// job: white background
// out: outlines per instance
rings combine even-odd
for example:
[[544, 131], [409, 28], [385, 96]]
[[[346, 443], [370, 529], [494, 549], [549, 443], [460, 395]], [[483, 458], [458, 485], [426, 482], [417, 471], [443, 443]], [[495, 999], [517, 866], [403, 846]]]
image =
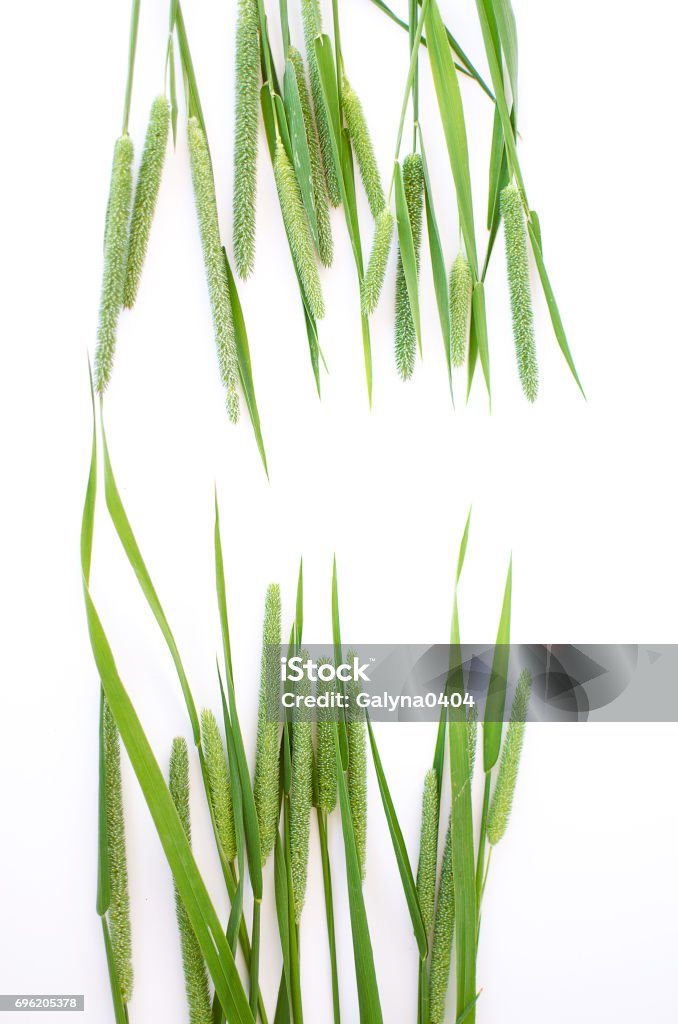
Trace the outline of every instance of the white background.
[[[334, 214], [335, 267], [322, 275], [328, 311], [320, 336], [332, 375], [324, 377], [322, 405], [315, 394], [299, 303], [262, 136], [256, 275], [241, 289], [271, 474], [266, 483], [247, 421], [229, 427], [219, 386], [181, 121], [177, 153], [169, 155], [137, 309], [121, 317], [118, 355], [105, 410], [112, 457], [125, 504], [181, 649], [198, 702], [218, 706], [213, 662], [218, 643], [211, 547], [214, 482], [221, 499], [236, 674], [244, 732], [252, 748], [263, 597], [268, 580], [281, 581], [289, 629], [298, 559], [305, 558], [307, 640], [329, 637], [331, 560], [337, 552], [344, 637], [348, 640], [444, 642], [449, 631], [454, 560], [467, 509], [473, 503], [472, 533], [461, 596], [463, 638], [482, 642], [494, 635], [509, 552], [514, 556], [514, 640], [666, 643], [676, 639], [675, 449], [675, 114], [671, 76], [678, 19], [664, 0], [554, 4], [514, 0], [521, 47], [521, 158], [532, 205], [541, 213], [546, 257], [589, 402], [582, 401], [556, 346], [539, 289], [535, 286], [541, 396], [533, 409], [523, 401], [515, 373], [501, 238], [487, 284], [494, 399], [491, 418], [479, 373], [468, 407], [459, 381], [457, 411], [451, 410], [427, 257], [423, 263], [424, 358], [408, 386], [397, 381], [392, 352], [393, 266], [373, 328], [374, 409], [367, 411], [355, 280], [342, 215]], [[85, 992], [87, 1022], [112, 1022], [103, 948], [95, 909], [97, 681], [85, 633], [77, 541], [91, 429], [86, 360], [96, 325], [103, 221], [112, 146], [120, 124], [127, 51], [128, 5], [75, 2], [65, 5], [24, 2], [5, 11], [0, 71], [3, 97], [1, 457], [4, 496], [0, 537], [3, 709], [0, 721], [1, 992]], [[676, 726], [530, 727], [511, 829], [494, 856], [486, 897], [479, 962], [480, 1023], [676, 1020], [677, 903]], [[120, 669], [163, 766], [173, 734], [189, 732], [172, 663], [104, 515], [97, 521], [93, 587]], [[136, 988], [131, 1021], [186, 1021], [170, 876], [142, 798], [125, 763]], [[416, 953], [378, 796], [372, 780], [366, 897], [386, 1022], [412, 1020], [415, 1012]], [[405, 34], [363, 0], [343, 0], [341, 10], [346, 69], [364, 102], [384, 176], [390, 168], [407, 61]], [[233, 5], [194, 0], [185, 11], [215, 163], [223, 232], [230, 250]], [[378, 736], [412, 858], [416, 857], [421, 783], [434, 746], [431, 728], [380, 727]], [[302, 928], [303, 976], [309, 1022], [328, 1020], [330, 987], [316, 832]], [[139, 153], [150, 101], [162, 86], [167, 4], [147, 0], [142, 11], [131, 129]], [[457, 227], [450, 173], [425, 60], [422, 64], [422, 115], [447, 260], [456, 254]], [[464, 83], [479, 236], [483, 225], [491, 110], [476, 85]], [[338, 823], [332, 821], [344, 1019], [358, 1020]], [[486, 70], [472, 1], [441, 6], [472, 60]], [[271, 1007], [279, 975], [271, 898], [265, 908], [264, 992]], [[196, 851], [221, 912], [226, 908], [213, 852], [199, 837]], [[196, 787], [195, 836], [206, 837], [206, 813]], [[293, 36], [301, 40], [297, 4], [293, 4]]]

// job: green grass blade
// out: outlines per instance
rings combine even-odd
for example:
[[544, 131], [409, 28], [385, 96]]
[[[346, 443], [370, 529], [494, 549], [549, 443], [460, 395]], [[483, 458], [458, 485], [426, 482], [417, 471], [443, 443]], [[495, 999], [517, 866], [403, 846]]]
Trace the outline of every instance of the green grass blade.
[[383, 806], [387, 821], [395, 855], [419, 953], [420, 959], [425, 960], [428, 950], [427, 935], [419, 903], [415, 881], [407, 851], [378, 750], [371, 723], [368, 716], [367, 725], [371, 750]]
[[[468, 731], [464, 711], [450, 708], [448, 712], [450, 721], [448, 725], [452, 795], [452, 846], [455, 871], [456, 927], [457, 1016], [463, 1013], [476, 991], [476, 938], [477, 930], [472, 808], [469, 772]], [[476, 1014], [472, 1011], [467, 1017], [473, 1023]]]
[[426, 16], [426, 27], [430, 62], [440, 113], [457, 194], [461, 226], [466, 246], [466, 253], [474, 273], [474, 279], [478, 278], [478, 262], [474, 223], [467, 137], [463, 108], [456, 70], [436, 0], [430, 0]]
[[484, 288], [483, 282], [479, 279], [474, 286], [472, 298], [471, 327], [471, 334], [474, 339], [481, 365], [491, 407], [491, 395], [490, 372], [489, 349]]
[[419, 136], [423, 167], [425, 188], [424, 193], [429, 245], [434, 287], [448, 374], [448, 378], [453, 405], [454, 401], [450, 344], [450, 327], [449, 298], [447, 272], [435, 211], [432, 191], [423, 141], [420, 128]]
[[[274, 853], [274, 879], [276, 910], [280, 937], [283, 966], [283, 975], [287, 999], [288, 1013], [291, 1002], [291, 991], [290, 987], [291, 969], [289, 919], [289, 892], [284, 850], [282, 842], [278, 832]], [[276, 1013], [276, 1021], [279, 1015]]]
[[489, 773], [496, 763], [500, 752], [506, 692], [509, 656], [512, 585], [512, 562], [510, 562], [506, 580], [501, 613], [486, 700], [485, 717], [483, 729], [483, 753], [484, 771]]
[[353, 828], [347, 784], [337, 737], [335, 750], [337, 763], [338, 783], [342, 828], [344, 842], [350, 915], [356, 977], [360, 1015], [360, 1020], [372, 1024], [383, 1024], [382, 1014], [370, 935], [363, 894], [361, 875]]
[[105, 494], [106, 504], [113, 524], [132, 568], [169, 649], [178, 677], [188, 712], [195, 743], [200, 747], [200, 730], [198, 716], [184, 667], [173, 635], [156, 591], [142, 556], [123, 505], [114, 477], [105, 433], [102, 420], [102, 432]]
[[268, 478], [268, 470], [265, 450], [254, 386], [249, 345], [246, 327], [238, 294], [235, 279], [231, 270], [225, 248], [223, 251], [226, 266], [235, 335], [235, 339], [240, 381], [259, 452]]
[[398, 162], [395, 167], [395, 201], [400, 255], [406, 280], [408, 296], [413, 318], [419, 351], [422, 349], [417, 260], [405, 191], [403, 181], [401, 166]]
[[514, 14], [510, 0], [491, 0], [500, 41], [508, 73], [512, 96], [514, 110], [517, 104], [518, 92], [518, 44], [516, 23]]
[[200, 99], [194, 67], [190, 51], [181, 5], [177, 2], [175, 24], [181, 62], [188, 93], [187, 99], [188, 115], [197, 117], [203, 130], [207, 135], [205, 122]]
[[218, 500], [215, 492], [215, 523], [214, 532], [216, 585], [223, 646], [230, 717], [234, 746], [234, 751], [242, 795], [244, 823], [250, 876], [254, 900], [261, 900], [263, 892], [262, 866], [258, 824], [252, 787], [237, 710], [230, 642], [219, 516]]
[[[339, 609], [337, 564], [336, 562], [336, 554], [333, 561], [332, 586], [332, 597], [331, 601], [332, 611], [333, 651], [336, 666], [343, 662]], [[348, 743], [345, 720], [343, 714], [338, 720], [338, 739], [342, 765], [345, 771], [348, 762]]]
[[543, 258], [541, 244], [541, 231], [538, 220], [535, 225], [531, 220], [535, 215], [531, 212], [527, 221], [528, 231], [540, 279], [546, 300], [557, 341], [569, 368], [583, 396], [586, 397], [584, 390], [579, 378], [569, 346], [560, 314], [552, 287], [546, 269]]
[[323, 883], [331, 970], [332, 986], [333, 1024], [340, 1024], [340, 1011], [339, 980], [336, 945], [331, 870], [327, 834], [327, 815], [319, 806], [317, 812], [323, 879]]

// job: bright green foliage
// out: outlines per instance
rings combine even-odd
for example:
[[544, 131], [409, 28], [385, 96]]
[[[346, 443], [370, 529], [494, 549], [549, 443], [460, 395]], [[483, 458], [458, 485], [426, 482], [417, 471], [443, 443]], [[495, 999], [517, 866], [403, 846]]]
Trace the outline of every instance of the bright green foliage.
[[312, 315], [317, 319], [321, 319], [325, 313], [323, 297], [315, 257], [312, 238], [299, 187], [293, 168], [282, 143], [278, 142], [276, 149], [274, 164], [274, 171], [281, 210], [294, 260]]
[[469, 708], [467, 719], [468, 725], [469, 774], [469, 779], [473, 778], [475, 763], [477, 746], [478, 728], [478, 714], [477, 705], [475, 704]]
[[422, 817], [420, 837], [420, 848], [417, 878], [417, 894], [427, 936], [433, 924], [435, 901], [435, 890], [437, 867], [437, 850], [439, 803], [437, 773], [431, 768], [425, 777], [422, 805]]
[[444, 1024], [445, 1016], [445, 1003], [449, 981], [455, 921], [455, 890], [452, 849], [451, 818], [447, 831], [438, 891], [431, 958], [429, 998], [429, 1024]]
[[170, 120], [170, 104], [164, 95], [159, 95], [152, 104], [134, 197], [130, 227], [124, 293], [124, 307], [131, 308], [135, 304], [148, 246], [149, 237], [159, 191], [168, 140]]
[[[416, 333], [402, 260], [399, 253], [396, 278], [395, 347], [396, 364], [399, 374], [403, 380], [410, 379], [413, 373], [416, 355]], [[402, 169], [403, 181], [418, 270], [420, 251], [424, 180], [422, 159], [418, 153], [411, 153], [404, 159]]]
[[[190, 1024], [212, 1024], [211, 1003], [208, 979], [205, 962], [182, 900], [175, 888], [175, 900], [177, 921], [179, 931]], [[169, 769], [169, 789], [187, 839], [190, 845], [191, 839], [191, 831], [189, 801], [189, 768], [187, 744], [183, 737], [176, 737], [172, 744]]]
[[323, 167], [319, 140], [310, 97], [307, 86], [302, 56], [296, 48], [290, 47], [289, 58], [293, 66], [301, 105], [310, 160], [313, 200], [318, 230], [318, 253], [323, 265], [330, 267], [333, 257], [333, 243], [329, 213], [327, 187]]
[[490, 845], [496, 845], [504, 835], [509, 821], [519, 766], [532, 682], [531, 673], [526, 669], [520, 675], [512, 707], [511, 714], [503, 747], [497, 779], [489, 810], [487, 825], [487, 836]]
[[[310, 820], [313, 798], [313, 749], [311, 720], [309, 710], [303, 707], [295, 710], [292, 725], [292, 754], [290, 800], [290, 862], [295, 920], [299, 922], [305, 899], [307, 880], [309, 852]], [[309, 681], [305, 678], [297, 685], [296, 694], [307, 696], [311, 693]], [[308, 660], [308, 652], [304, 651], [302, 655], [304, 661]]]
[[128, 227], [132, 190], [133, 143], [128, 135], [123, 135], [116, 141], [111, 176], [105, 229], [104, 258], [94, 369], [95, 390], [102, 395], [110, 381], [115, 349], [118, 320], [123, 301]]
[[236, 422], [239, 415], [238, 370], [233, 319], [226, 267], [219, 231], [217, 207], [212, 168], [207, 141], [203, 130], [197, 118], [191, 117], [188, 121], [188, 143], [195, 200], [201, 238], [204, 262], [212, 312], [221, 378], [226, 390], [228, 415], [231, 422]]
[[372, 214], [376, 220], [386, 204], [378, 167], [371, 138], [360, 100], [345, 76], [342, 83], [342, 107], [349, 137], [359, 168], [361, 176]]
[[121, 774], [119, 734], [108, 701], [104, 699], [104, 723], [103, 730], [106, 795], [106, 820], [108, 855], [110, 878], [110, 903], [108, 918], [113, 956], [122, 999], [126, 1003], [131, 999], [133, 985], [133, 978], [131, 936], [123, 802]]
[[[327, 813], [331, 813], [336, 805], [338, 781], [337, 779], [335, 746], [336, 712], [331, 709], [318, 708], [316, 733], [317, 737], [316, 782], [316, 797], [318, 806]], [[332, 684], [327, 684], [324, 691], [330, 695], [336, 691], [336, 686]], [[329, 659], [319, 659], [318, 665], [329, 664]]]
[[503, 216], [508, 278], [512, 313], [514, 339], [520, 379], [525, 396], [532, 402], [536, 399], [538, 391], [538, 376], [529, 270], [526, 222], [520, 190], [515, 183], [511, 183], [501, 192], [501, 212]]
[[216, 718], [211, 710], [204, 709], [201, 714], [202, 743], [209, 786], [211, 803], [217, 833], [226, 861], [234, 861], [236, 854], [236, 845], [231, 786], [230, 772]]
[[240, 277], [247, 278], [253, 270], [255, 250], [256, 193], [258, 129], [259, 89], [260, 85], [257, 0], [239, 0], [236, 34], [235, 63], [236, 76], [235, 89], [236, 102], [235, 109], [234, 180], [233, 207], [233, 237], [235, 266]]
[[394, 217], [389, 208], [385, 205], [376, 220], [373, 242], [369, 260], [363, 283], [361, 297], [363, 315], [368, 316], [374, 312], [378, 304], [384, 280], [393, 234]]
[[259, 829], [262, 861], [264, 863], [273, 849], [277, 832], [279, 812], [279, 729], [277, 718], [278, 712], [279, 646], [281, 642], [281, 610], [280, 589], [277, 584], [272, 584], [267, 588], [264, 617], [256, 753], [253, 791]]
[[[356, 706], [355, 697], [359, 691], [359, 685], [354, 682], [348, 686], [349, 704], [346, 727], [348, 744], [348, 760], [347, 785], [357, 853], [361, 877], [364, 881], [366, 873], [367, 806], [367, 766], [366, 743], [366, 725], [363, 711]], [[347, 654], [347, 661], [351, 665], [357, 653], [352, 651]]]
[[466, 354], [466, 348], [469, 334], [472, 291], [472, 273], [470, 265], [465, 255], [460, 250], [452, 266], [449, 281], [450, 341], [451, 360], [454, 367], [459, 367], [463, 365]]
[[311, 89], [320, 144], [321, 153], [329, 198], [332, 206], [337, 207], [341, 204], [341, 196], [333, 159], [330, 129], [325, 108], [318, 65], [315, 53], [314, 42], [322, 33], [322, 24], [319, 0], [302, 0], [302, 15]]

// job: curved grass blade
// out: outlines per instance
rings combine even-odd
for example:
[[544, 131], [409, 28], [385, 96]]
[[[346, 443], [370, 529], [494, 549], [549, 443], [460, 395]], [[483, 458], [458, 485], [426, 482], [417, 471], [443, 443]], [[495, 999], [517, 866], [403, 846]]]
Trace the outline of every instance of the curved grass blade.
[[447, 272], [435, 211], [432, 190], [428, 170], [423, 140], [420, 127], [419, 136], [424, 176], [424, 194], [430, 254], [434, 286], [446, 361], [451, 396], [454, 407], [454, 397], [452, 379], [452, 370], [450, 346], [449, 313], [449, 302]]
[[367, 716], [368, 735], [382, 802], [388, 825], [404, 892], [421, 960], [426, 960], [428, 945], [426, 931], [419, 903], [415, 881], [405, 844], [376, 743], [371, 722]]
[[468, 258], [474, 273], [474, 278], [478, 279], [478, 262], [474, 223], [467, 137], [463, 108], [457, 75], [438, 5], [436, 0], [429, 0], [426, 16], [426, 26], [430, 63], [445, 137], [458, 200], [460, 220]]
[[500, 753], [508, 671], [511, 615], [512, 577], [512, 560], [507, 574], [501, 613], [491, 671], [487, 692], [483, 730], [483, 766], [486, 773], [492, 770], [498, 759]]
[[284, 104], [290, 132], [291, 156], [316, 250], [319, 250], [319, 233], [313, 194], [311, 160], [295, 70], [292, 62], [288, 59], [285, 66], [283, 82], [284, 94]]
[[260, 455], [268, 479], [268, 468], [254, 386], [249, 345], [246, 327], [234, 277], [224, 247], [223, 252], [227, 274], [233, 321], [240, 382]]
[[334, 1024], [340, 1024], [340, 1012], [339, 979], [337, 957], [333, 902], [332, 883], [327, 834], [327, 816], [324, 810], [318, 806], [317, 813], [323, 877], [323, 883], [331, 969], [332, 989], [333, 1017]]

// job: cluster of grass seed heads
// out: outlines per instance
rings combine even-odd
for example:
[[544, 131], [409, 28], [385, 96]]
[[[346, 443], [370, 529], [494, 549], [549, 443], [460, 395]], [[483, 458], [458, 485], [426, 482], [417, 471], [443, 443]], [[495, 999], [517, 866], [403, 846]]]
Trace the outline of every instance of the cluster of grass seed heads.
[[501, 192], [501, 211], [504, 223], [505, 244], [514, 338], [519, 375], [524, 394], [531, 402], [535, 401], [538, 391], [538, 376], [529, 270], [527, 235], [524, 210], [520, 191], [516, 183], [511, 183]]
[[226, 860], [230, 862], [234, 860], [236, 855], [236, 844], [231, 785], [230, 772], [216, 718], [211, 710], [205, 708], [201, 714], [201, 723], [202, 743], [215, 825], [220, 845]]
[[131, 998], [133, 986], [132, 952], [124, 818], [121, 775], [119, 734], [108, 701], [104, 699], [103, 741], [104, 745], [106, 823], [110, 892], [110, 903], [108, 917], [113, 958], [123, 1001], [127, 1003]]
[[255, 251], [257, 151], [258, 145], [259, 71], [259, 56], [257, 0], [239, 0], [236, 31], [235, 66], [235, 134], [234, 157], [233, 230], [234, 258], [239, 277], [247, 278], [253, 270]]
[[[414, 369], [416, 354], [416, 332], [402, 259], [399, 253], [396, 277], [395, 324], [395, 354], [397, 371], [403, 380], [411, 379]], [[411, 153], [404, 159], [402, 168], [403, 182], [418, 271], [420, 250], [424, 184], [423, 163], [419, 153]]]
[[434, 769], [430, 769], [425, 776], [422, 804], [422, 816], [420, 838], [420, 849], [417, 876], [417, 892], [426, 934], [430, 933], [433, 923], [435, 904], [435, 891], [437, 868], [437, 850], [439, 803], [437, 774]]
[[358, 163], [360, 173], [373, 217], [376, 219], [384, 208], [385, 200], [381, 179], [371, 138], [360, 99], [345, 76], [342, 82], [342, 106], [349, 138]]
[[318, 230], [318, 255], [324, 266], [329, 267], [333, 259], [333, 242], [328, 203], [327, 186], [323, 169], [321, 150], [310, 96], [308, 91], [302, 56], [296, 48], [290, 46], [289, 57], [294, 69], [297, 87], [299, 94], [310, 160], [312, 194]]
[[[313, 785], [314, 765], [311, 717], [308, 709], [302, 705], [299, 709], [295, 709], [292, 725], [292, 753], [290, 799], [290, 863], [295, 921], [299, 923], [305, 900], [308, 869], [310, 830], [310, 819], [313, 800]], [[301, 696], [310, 696], [310, 683], [305, 677], [297, 684], [296, 693]], [[302, 654], [304, 663], [310, 657], [305, 650]]]
[[192, 116], [188, 121], [188, 140], [193, 186], [208, 288], [210, 298], [221, 378], [226, 390], [228, 415], [231, 422], [236, 422], [239, 416], [238, 373], [234, 328], [227, 273], [220, 237], [213, 175], [207, 140], [198, 119]]
[[110, 380], [115, 350], [118, 320], [123, 303], [129, 215], [132, 193], [133, 143], [126, 133], [116, 140], [111, 176], [105, 228], [104, 257], [94, 371], [94, 381], [97, 392], [102, 395]]
[[332, 206], [337, 207], [341, 204], [341, 195], [334, 162], [330, 130], [322, 90], [320, 73], [315, 52], [315, 41], [322, 33], [322, 21], [319, 0], [302, 0], [302, 15], [311, 90], [320, 144], [321, 153], [328, 194]]
[[[189, 1015], [189, 1024], [211, 1024], [212, 1016], [209, 984], [205, 962], [186, 910], [179, 894], [175, 886], [175, 902]], [[176, 737], [172, 743], [169, 767], [169, 787], [172, 798], [188, 842], [191, 843], [191, 831], [189, 801], [189, 766], [187, 745], [184, 737]]]
[[147, 251], [151, 227], [158, 197], [168, 141], [170, 121], [170, 105], [165, 95], [159, 95], [152, 104], [134, 196], [130, 226], [124, 290], [124, 307], [132, 308], [136, 300]]
[[[328, 708], [318, 708], [317, 713], [316, 738], [317, 742], [316, 763], [316, 797], [318, 807], [328, 814], [332, 812], [336, 806], [338, 784], [336, 766], [335, 739], [336, 722], [332, 710]], [[336, 684], [326, 684], [324, 692], [330, 697], [336, 690]], [[323, 658], [318, 661], [319, 667], [330, 663], [329, 659]]]
[[366, 272], [363, 281], [361, 295], [362, 315], [369, 316], [376, 310], [383, 286], [393, 235], [394, 218], [390, 209], [385, 205], [376, 220], [372, 247]]
[[507, 732], [502, 751], [497, 779], [489, 810], [487, 825], [487, 837], [490, 844], [494, 846], [502, 839], [508, 825], [516, 784], [532, 682], [531, 673], [526, 669], [520, 675], [511, 711]]
[[281, 640], [281, 607], [280, 590], [278, 584], [270, 584], [266, 592], [263, 632], [257, 736], [253, 793], [259, 828], [262, 862], [266, 861], [274, 846], [278, 827], [279, 807], [279, 727], [277, 719], [278, 708], [279, 648]]
[[452, 850], [451, 819], [447, 831], [438, 890], [431, 957], [429, 992], [429, 1024], [444, 1024], [445, 1016], [445, 1004], [449, 980], [455, 921], [455, 891]]
[[450, 347], [452, 365], [457, 368], [463, 365], [465, 358], [470, 326], [472, 290], [473, 284], [471, 267], [464, 253], [460, 250], [451, 268], [449, 282]]
[[[359, 691], [359, 684], [355, 682], [348, 685], [349, 706], [346, 726], [348, 746], [348, 761], [347, 782], [348, 794], [361, 879], [364, 881], [366, 873], [367, 807], [367, 773], [366, 728], [364, 713], [358, 706], [355, 699]], [[347, 660], [350, 664], [355, 656], [355, 652], [349, 652]]]
[[281, 210], [295, 264], [310, 311], [315, 319], [323, 319], [325, 312], [324, 301], [315, 256], [312, 238], [295, 173], [282, 142], [278, 141], [276, 148], [274, 163], [274, 172]]

